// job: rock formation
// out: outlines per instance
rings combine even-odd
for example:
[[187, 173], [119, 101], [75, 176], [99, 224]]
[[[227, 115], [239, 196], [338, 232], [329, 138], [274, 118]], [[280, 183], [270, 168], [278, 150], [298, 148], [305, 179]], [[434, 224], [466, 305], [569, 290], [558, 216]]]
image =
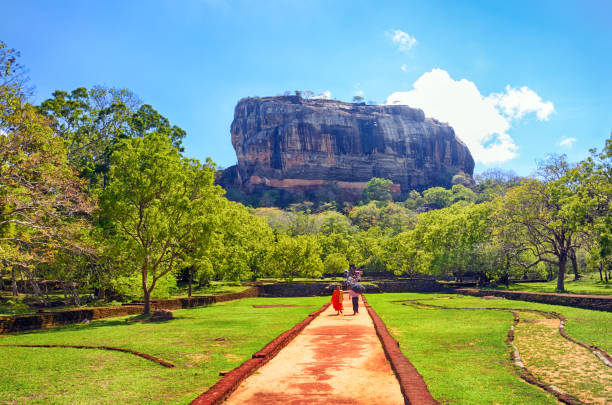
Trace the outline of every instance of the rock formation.
[[376, 105], [354, 104], [331, 100], [306, 100], [294, 95], [281, 97], [249, 98], [240, 100], [235, 109], [234, 121], [231, 126], [231, 138], [239, 163], [225, 170], [218, 180], [226, 189], [240, 190], [247, 195], [272, 190], [306, 199], [319, 199], [354, 200], [359, 198], [366, 183], [373, 177], [387, 178], [394, 182], [392, 192], [405, 194], [413, 189], [420, 190], [435, 186], [450, 187], [453, 175], [463, 172], [469, 176], [473, 173], [474, 161], [466, 145], [458, 139], [449, 125], [425, 116], [422, 110], [398, 105]]

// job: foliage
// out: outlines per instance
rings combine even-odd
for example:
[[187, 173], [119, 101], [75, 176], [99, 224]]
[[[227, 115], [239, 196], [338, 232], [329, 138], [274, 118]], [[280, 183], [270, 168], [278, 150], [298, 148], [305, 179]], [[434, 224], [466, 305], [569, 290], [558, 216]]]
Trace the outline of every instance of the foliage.
[[423, 192], [423, 196], [425, 203], [430, 205], [433, 207], [438, 209], [447, 207], [451, 204], [452, 198], [452, 191], [445, 189], [442, 187], [433, 187], [428, 189]]
[[136, 270], [140, 273], [145, 305], [144, 312], [148, 314], [150, 294], [160, 279], [172, 272], [194, 251], [188, 248], [209, 242], [211, 227], [211, 219], [208, 214], [211, 202], [220, 197], [221, 189], [213, 184], [214, 167], [210, 161], [203, 165], [197, 161], [181, 157], [166, 134], [152, 133], [144, 137], [125, 140], [112, 155], [111, 179], [102, 196], [102, 208], [105, 216], [111, 220], [116, 234], [113, 242], [131, 255]]
[[[502, 202], [497, 212], [498, 221], [507, 230], [515, 228], [516, 232], [505, 232], [505, 238], [517, 254], [523, 251], [529, 251], [537, 259], [527, 266], [542, 262], [546, 262], [558, 267], [557, 289], [563, 292], [566, 265], [572, 251], [579, 247], [579, 238], [586, 213], [582, 204], [575, 204], [576, 194], [576, 184], [567, 177], [569, 168], [563, 157], [553, 158], [541, 165], [542, 180], [534, 179], [524, 180], [521, 185], [510, 189], [502, 198]], [[516, 253], [514, 258], [520, 258]]]
[[319, 277], [323, 269], [323, 264], [321, 260], [321, 248], [314, 235], [300, 235], [291, 237], [279, 234], [276, 243], [270, 249], [266, 257], [265, 263], [267, 274], [282, 277], [289, 281], [297, 277]]
[[349, 264], [347, 260], [345, 255], [338, 253], [332, 253], [325, 258], [324, 265], [324, 270], [326, 274], [333, 274], [342, 273], [344, 270], [349, 268]]
[[51, 98], [41, 103], [40, 110], [49, 116], [57, 133], [66, 140], [68, 148], [68, 160], [93, 187], [103, 187], [107, 184], [110, 167], [110, 158], [116, 146], [123, 139], [141, 137], [153, 132], [163, 134], [171, 138], [175, 146], [181, 150], [181, 143], [186, 132], [176, 126], [171, 126], [168, 119], [159, 114], [152, 106], [143, 103], [129, 90], [97, 86], [90, 89], [78, 88], [70, 92], [56, 90]]
[[378, 178], [374, 177], [368, 181], [366, 185], [363, 190], [363, 198], [364, 202], [367, 202], [375, 200], [378, 201], [389, 201], [392, 199], [391, 190], [392, 181], [388, 179]]
[[66, 161], [66, 154], [63, 141], [55, 136], [47, 120], [20, 97], [20, 90], [10, 85], [1, 85], [0, 90], [0, 264], [10, 267], [17, 266], [26, 271], [33, 281], [35, 266], [44, 263], [52, 263], [58, 253], [68, 251], [75, 254], [95, 255], [94, 251], [84, 237], [87, 233], [88, 225], [84, 218], [92, 212], [93, 204], [82, 191], [82, 186]]

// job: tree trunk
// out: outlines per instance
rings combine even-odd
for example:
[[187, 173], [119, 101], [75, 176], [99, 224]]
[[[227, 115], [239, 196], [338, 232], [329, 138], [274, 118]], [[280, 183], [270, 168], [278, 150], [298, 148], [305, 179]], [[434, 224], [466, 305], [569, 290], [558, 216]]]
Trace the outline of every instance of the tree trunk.
[[70, 290], [73, 298], [73, 302], [75, 306], [80, 306], [80, 300], [78, 287], [77, 287], [75, 282], [71, 282], [70, 286]]
[[45, 300], [39, 285], [34, 276], [32, 272], [33, 271], [27, 270], [26, 273], [31, 286], [34, 293], [39, 299], [40, 301], [44, 302]]
[[565, 271], [566, 267], [567, 258], [567, 254], [566, 252], [562, 252], [559, 256], [558, 268], [557, 289], [559, 291], [565, 291], [564, 284]]
[[23, 272], [20, 267], [19, 271], [20, 279], [23, 293], [27, 293], [28, 291], [27, 284], [26, 284]]
[[578, 266], [577, 261], [576, 254], [575, 250], [572, 250], [569, 255], [570, 259], [571, 259], [574, 276], [574, 281], [578, 280], [580, 279], [580, 275], [578, 271]]
[[603, 278], [603, 274], [602, 272], [603, 268], [603, 264], [601, 260], [600, 259], [598, 266], [599, 273], [600, 277], [600, 281], [602, 282], [604, 281]]
[[[506, 286], [506, 288], [509, 288], [509, 272], [510, 262], [510, 258], [507, 254], [506, 256], [506, 260], [504, 276], [504, 282]], [[526, 279], [526, 271], [524, 275]]]
[[192, 292], [193, 273], [193, 267], [192, 265], [189, 269], [188, 284], [189, 282], [188, 289], [188, 297], [191, 298]]
[[150, 314], [150, 294], [149, 290], [145, 288], [144, 295], [144, 305], [143, 314], [147, 315]]
[[18, 288], [16, 280], [15, 269], [14, 267], [11, 267], [11, 278], [12, 294], [15, 298], [16, 297], [18, 296]]

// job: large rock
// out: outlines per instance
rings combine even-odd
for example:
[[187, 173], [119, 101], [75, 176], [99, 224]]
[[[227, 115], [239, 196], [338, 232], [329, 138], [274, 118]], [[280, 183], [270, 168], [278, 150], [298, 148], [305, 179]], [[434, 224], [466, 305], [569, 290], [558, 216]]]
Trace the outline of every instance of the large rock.
[[392, 179], [394, 193], [406, 193], [412, 189], [421, 190], [434, 186], [450, 187], [453, 175], [463, 172], [472, 177], [474, 161], [466, 145], [458, 139], [449, 125], [425, 116], [422, 110], [404, 106], [352, 104], [333, 100], [308, 100], [295, 96], [243, 99], [237, 104], [231, 130], [231, 138], [239, 163], [225, 170], [218, 182], [227, 188], [239, 189], [248, 194], [274, 189], [308, 197], [330, 194], [330, 199], [345, 200], [358, 199], [365, 184], [373, 177]]

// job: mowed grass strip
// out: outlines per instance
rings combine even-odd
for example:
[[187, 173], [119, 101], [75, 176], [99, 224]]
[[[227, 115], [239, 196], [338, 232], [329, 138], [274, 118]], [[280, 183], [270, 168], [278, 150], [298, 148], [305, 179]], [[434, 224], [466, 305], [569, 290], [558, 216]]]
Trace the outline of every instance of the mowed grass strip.
[[[505, 342], [513, 318], [510, 313], [498, 311], [460, 311], [417, 309], [411, 306], [395, 304], [391, 301], [421, 298], [425, 300], [439, 296], [427, 294], [391, 293], [387, 294], [368, 294], [367, 299], [386, 324], [392, 334], [400, 343], [400, 348], [421, 374], [434, 398], [443, 403], [460, 404], [551, 404], [557, 403], [554, 397], [544, 391], [525, 382], [519, 378], [512, 365], [509, 356], [509, 350]], [[439, 305], [445, 305], [456, 300], [450, 299], [423, 302]], [[493, 306], [491, 301], [478, 300], [481, 306]]]
[[[446, 295], [450, 299], [422, 302], [450, 307], [470, 307], [468, 308], [483, 307], [515, 308], [522, 309], [533, 309], [556, 312], [564, 315], [567, 319], [565, 326], [565, 330], [570, 336], [587, 344], [597, 346], [601, 348], [612, 355], [612, 313], [608, 312], [583, 309], [564, 306], [535, 303], [517, 300], [499, 299], [487, 300], [477, 297], [450, 295]], [[431, 298], [443, 295], [438, 294], [436, 295], [421, 295], [427, 298]], [[410, 298], [418, 298], [416, 295]]]
[[[213, 385], [219, 378], [219, 371], [233, 369], [274, 338], [300, 321], [327, 301], [326, 297], [302, 298], [252, 298], [204, 307], [173, 311], [176, 319], [166, 322], [128, 322], [130, 317], [105, 319], [86, 325], [73, 325], [21, 334], [0, 336], [0, 344], [64, 344], [103, 345], [127, 348], [155, 356], [175, 364], [176, 368], [169, 369], [147, 360], [129, 354], [89, 349], [0, 347], [0, 390], [3, 403], [13, 404], [30, 403], [41, 404], [60, 403], [83, 404], [144, 404], [186, 404]], [[253, 308], [253, 305], [278, 305], [313, 305], [310, 307]]]
[[[584, 275], [579, 280], [575, 280], [573, 275], [567, 276], [564, 283], [565, 287], [565, 293], [595, 295], [610, 295], [612, 299], [612, 282], [606, 283], [599, 281], [599, 273], [589, 273]], [[516, 291], [539, 292], [556, 293], [557, 281], [553, 280], [548, 282], [526, 283], [518, 283], [510, 284], [508, 289]], [[507, 289], [502, 284], [497, 289]]]

